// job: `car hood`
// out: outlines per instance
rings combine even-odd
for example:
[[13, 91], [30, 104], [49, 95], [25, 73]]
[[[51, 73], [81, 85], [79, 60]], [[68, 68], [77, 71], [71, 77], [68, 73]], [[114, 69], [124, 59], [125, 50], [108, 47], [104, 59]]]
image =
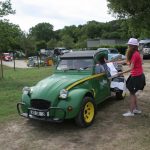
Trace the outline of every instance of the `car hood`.
[[75, 82], [88, 76], [90, 75], [65, 75], [53, 74], [53, 75], [41, 81], [36, 85], [33, 88], [32, 86], [32, 90], [31, 99], [43, 99], [52, 101], [56, 99], [57, 98], [58, 98], [60, 91], [61, 90], [67, 87]]

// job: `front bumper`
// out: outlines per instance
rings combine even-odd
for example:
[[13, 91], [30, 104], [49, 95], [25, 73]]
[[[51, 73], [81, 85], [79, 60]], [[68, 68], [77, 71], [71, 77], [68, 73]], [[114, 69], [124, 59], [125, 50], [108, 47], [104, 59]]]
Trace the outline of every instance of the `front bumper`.
[[[20, 102], [18, 103], [17, 104], [17, 110], [19, 115], [23, 117], [25, 117], [31, 119], [44, 121], [51, 122], [63, 122], [66, 116], [66, 111], [64, 109], [57, 107], [51, 107], [47, 109], [41, 110], [42, 109], [28, 108], [26, 113], [22, 112], [22, 111], [21, 107], [26, 105], [24, 104], [26, 103]], [[61, 117], [56, 116], [55, 114], [59, 112], [60, 114], [61, 112]]]

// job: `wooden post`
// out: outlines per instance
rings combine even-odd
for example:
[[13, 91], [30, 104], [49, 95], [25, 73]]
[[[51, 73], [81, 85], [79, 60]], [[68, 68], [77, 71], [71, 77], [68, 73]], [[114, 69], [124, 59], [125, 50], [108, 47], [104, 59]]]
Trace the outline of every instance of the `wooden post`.
[[14, 72], [15, 70], [15, 51], [13, 51], [13, 55], [14, 67]]
[[40, 66], [39, 60], [40, 56], [39, 58], [39, 52], [37, 52], [37, 59], [38, 69]]
[[0, 53], [1, 66], [1, 78], [3, 78], [3, 68], [2, 57], [2, 53]]

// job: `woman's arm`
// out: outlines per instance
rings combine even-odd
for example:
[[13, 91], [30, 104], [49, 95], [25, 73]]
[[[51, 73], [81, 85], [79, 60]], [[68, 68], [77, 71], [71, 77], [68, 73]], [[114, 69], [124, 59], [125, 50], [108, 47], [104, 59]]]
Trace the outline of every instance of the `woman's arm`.
[[134, 67], [134, 64], [132, 62], [129, 66], [129, 67], [131, 71]]
[[134, 67], [134, 64], [132, 62], [129, 66], [129, 69], [125, 70], [126, 71], [120, 72], [119, 71], [118, 76], [123, 74], [126, 73], [130, 72]]

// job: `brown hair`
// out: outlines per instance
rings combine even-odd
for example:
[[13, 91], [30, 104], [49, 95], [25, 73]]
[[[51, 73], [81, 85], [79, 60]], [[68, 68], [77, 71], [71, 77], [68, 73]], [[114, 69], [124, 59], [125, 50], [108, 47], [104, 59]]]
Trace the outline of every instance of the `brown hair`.
[[100, 64], [105, 64], [106, 63], [105, 60], [106, 59], [104, 55], [103, 55], [101, 56], [100, 56], [98, 60]]
[[129, 62], [130, 63], [132, 56], [135, 51], [138, 51], [138, 46], [134, 45], [129, 45], [127, 51], [126, 55], [127, 57], [127, 62]]

